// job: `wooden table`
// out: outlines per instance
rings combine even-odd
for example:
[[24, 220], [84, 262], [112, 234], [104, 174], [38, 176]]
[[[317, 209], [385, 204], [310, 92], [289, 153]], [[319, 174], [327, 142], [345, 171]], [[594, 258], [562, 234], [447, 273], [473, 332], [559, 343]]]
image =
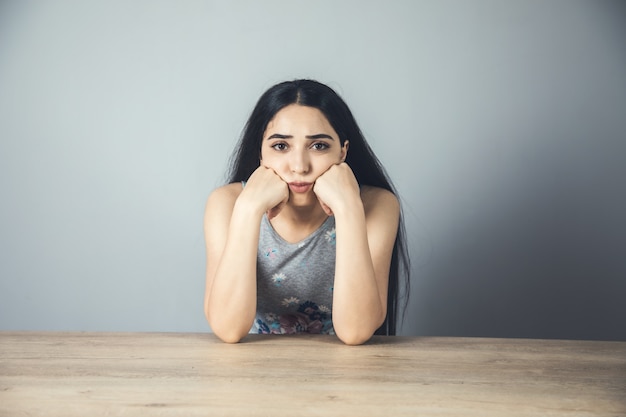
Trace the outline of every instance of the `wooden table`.
[[249, 336], [237, 345], [224, 344], [210, 334], [89, 333], [0, 332], [0, 416], [151, 416], [412, 416], [419, 415], [454, 416], [626, 416], [626, 342], [414, 337], [375, 337], [364, 346], [345, 346], [333, 336]]

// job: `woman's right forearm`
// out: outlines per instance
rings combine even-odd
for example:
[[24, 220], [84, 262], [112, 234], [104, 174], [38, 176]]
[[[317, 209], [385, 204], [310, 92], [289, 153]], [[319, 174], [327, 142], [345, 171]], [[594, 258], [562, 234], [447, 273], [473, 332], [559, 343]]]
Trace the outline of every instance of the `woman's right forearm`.
[[218, 266], [214, 275], [208, 302], [207, 318], [214, 333], [224, 341], [232, 343], [236, 343], [249, 332], [255, 318], [257, 297], [256, 278], [256, 266], [260, 223], [263, 213], [257, 208], [238, 200], [235, 204], [229, 225], [227, 241]]

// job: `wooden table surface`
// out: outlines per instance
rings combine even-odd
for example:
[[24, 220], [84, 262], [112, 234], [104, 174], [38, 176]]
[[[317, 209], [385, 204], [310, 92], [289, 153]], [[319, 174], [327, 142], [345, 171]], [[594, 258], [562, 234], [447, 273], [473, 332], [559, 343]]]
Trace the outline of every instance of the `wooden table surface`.
[[345, 346], [333, 336], [270, 336], [250, 335], [237, 345], [224, 344], [211, 334], [0, 332], [0, 416], [151, 416], [416, 416], [626, 416], [626, 342], [467, 338], [409, 337], [375, 337], [364, 346]]

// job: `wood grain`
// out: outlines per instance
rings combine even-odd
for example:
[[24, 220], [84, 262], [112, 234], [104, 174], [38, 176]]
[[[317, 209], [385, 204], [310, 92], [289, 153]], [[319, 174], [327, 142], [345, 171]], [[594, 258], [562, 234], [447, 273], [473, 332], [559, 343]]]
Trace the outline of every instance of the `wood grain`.
[[54, 333], [0, 332], [0, 416], [294, 416], [407, 416], [424, 415], [449, 416], [626, 416], [626, 342], [501, 339], [474, 338], [376, 337], [364, 346], [345, 346], [333, 336], [249, 336], [237, 345], [224, 344], [210, 334], [98, 333]]

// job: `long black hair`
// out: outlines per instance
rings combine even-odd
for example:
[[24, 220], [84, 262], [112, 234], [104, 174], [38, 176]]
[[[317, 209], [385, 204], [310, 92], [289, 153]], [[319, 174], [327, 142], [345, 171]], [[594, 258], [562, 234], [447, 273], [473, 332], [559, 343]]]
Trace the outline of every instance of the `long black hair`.
[[[279, 110], [291, 104], [296, 104], [317, 108], [323, 113], [338, 135], [342, 146], [348, 139], [350, 148], [345, 161], [351, 168], [359, 184], [383, 188], [399, 196], [384, 168], [367, 143], [349, 108], [343, 100], [333, 89], [317, 81], [303, 79], [283, 82], [273, 86], [260, 97], [247, 122], [232, 158], [228, 178], [229, 183], [246, 181], [260, 165], [260, 153], [263, 135], [268, 124]], [[402, 310], [403, 316], [407, 305], [410, 282], [410, 267], [404, 222], [401, 211], [400, 218], [390, 266], [386, 318], [383, 324], [374, 334], [395, 335], [400, 307], [400, 297], [404, 295]], [[402, 275], [403, 294], [399, 293]]]

